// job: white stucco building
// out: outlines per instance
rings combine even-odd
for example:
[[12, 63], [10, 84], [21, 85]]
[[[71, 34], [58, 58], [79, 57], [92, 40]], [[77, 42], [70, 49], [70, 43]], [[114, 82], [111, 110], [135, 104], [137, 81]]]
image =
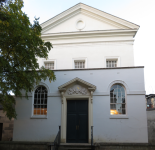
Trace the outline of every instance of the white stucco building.
[[50, 52], [47, 60], [43, 59], [38, 59], [39, 64], [48, 68], [54, 69], [57, 80], [50, 83], [48, 80], [39, 84], [32, 93], [29, 93], [29, 100], [23, 97], [21, 101], [20, 97], [16, 99], [16, 109], [18, 116], [14, 123], [13, 141], [38, 141], [53, 142], [58, 131], [58, 126], [61, 126], [61, 143], [91, 143], [91, 126], [94, 126], [93, 136], [94, 142], [119, 143], [147, 143], [148, 141], [145, 95], [144, 74], [144, 68], [134, 66], [134, 54], [133, 50], [134, 38], [140, 26], [81, 3], [79, 3], [45, 22], [41, 25], [43, 29], [41, 34], [44, 41], [49, 41], [53, 44], [53, 48]]

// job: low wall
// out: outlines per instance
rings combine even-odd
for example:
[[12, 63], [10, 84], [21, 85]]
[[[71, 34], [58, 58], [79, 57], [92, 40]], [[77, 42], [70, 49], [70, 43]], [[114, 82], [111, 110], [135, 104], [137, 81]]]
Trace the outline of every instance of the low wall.
[[155, 108], [151, 108], [153, 109], [147, 109], [147, 117], [148, 131], [148, 142], [151, 143], [155, 143]]
[[[133, 143], [115, 143], [98, 143], [94, 145], [95, 150], [154, 150], [155, 148], [155, 144], [151, 144]], [[1, 141], [0, 144], [0, 150], [50, 150], [50, 146], [49, 145], [53, 143], [41, 142], [15, 142], [11, 141], [9, 142], [5, 142]], [[59, 150], [64, 150], [64, 145], [59, 147]], [[76, 149], [78, 148], [73, 146], [69, 149]], [[52, 146], [52, 150], [54, 149]], [[83, 148], [85, 149], [88, 147]], [[67, 143], [66, 147], [68, 145]], [[90, 148], [90, 145], [89, 146]]]
[[0, 143], [0, 150], [49, 150], [49, 147], [47, 142], [14, 142], [12, 141], [8, 142], [10, 141], [6, 142], [2, 141]]
[[113, 143], [106, 143], [108, 144], [104, 143], [100, 143], [100, 146], [95, 148], [95, 150], [153, 150], [155, 149], [155, 145], [151, 144], [133, 143], [135, 144], [131, 143], [126, 143], [128, 144], [124, 143], [115, 143], [117, 144]]

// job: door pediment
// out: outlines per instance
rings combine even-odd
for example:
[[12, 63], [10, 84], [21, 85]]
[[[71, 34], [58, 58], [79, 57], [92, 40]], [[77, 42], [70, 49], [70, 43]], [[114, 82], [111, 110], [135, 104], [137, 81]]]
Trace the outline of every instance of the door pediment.
[[64, 95], [68, 96], [69, 95], [77, 95], [75, 96], [82, 95], [91, 95], [91, 90], [93, 93], [96, 89], [96, 86], [83, 80], [79, 78], [73, 78], [75, 79], [71, 80], [68, 82], [58, 87], [58, 88], [61, 93], [62, 93], [63, 91]]
[[66, 89], [65, 95], [90, 95], [88, 90], [86, 86], [79, 83], [75, 83], [73, 84]]

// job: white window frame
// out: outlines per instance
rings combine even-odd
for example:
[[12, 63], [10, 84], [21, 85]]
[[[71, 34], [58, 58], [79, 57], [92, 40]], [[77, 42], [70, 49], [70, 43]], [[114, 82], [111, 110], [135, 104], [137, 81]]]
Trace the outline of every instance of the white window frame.
[[[117, 67], [117, 60], [106, 60], [106, 68], [113, 68]], [[107, 63], [108, 61], [108, 65], [107, 67]]]
[[[117, 67], [121, 67], [120, 62], [120, 57], [116, 56], [106, 56], [104, 60], [104, 67], [107, 68], [106, 63], [108, 61], [117, 61]], [[108, 68], [109, 68], [109, 67], [108, 66]]]
[[[32, 110], [30, 119], [47, 119], [48, 117], [48, 96], [50, 91], [47, 85], [41, 82], [38, 86], [36, 86], [32, 93], [32, 109], [30, 110]], [[47, 115], [34, 115], [34, 97], [35, 91], [38, 87], [42, 86], [46, 87], [47, 91]]]
[[[117, 102], [118, 103], [114, 102], [116, 103], [111, 103], [111, 91], [110, 94], [110, 111], [111, 111], [111, 105], [115, 104], [114, 105], [120, 104], [123, 105], [124, 104], [125, 106], [125, 114], [114, 114], [112, 115], [111, 112], [110, 113], [111, 116], [120, 116], [123, 115], [121, 116], [126, 116], [127, 112], [126, 109], [127, 111], [126, 104], [126, 91], [124, 86], [120, 84], [115, 83], [117, 84], [112, 85], [110, 89], [115, 85], [121, 85], [119, 86], [123, 87], [125, 94], [124, 92], [125, 96], [125, 103], [119, 103]], [[118, 93], [118, 92], [117, 91], [117, 93]]]
[[56, 66], [57, 66], [56, 61], [55, 59], [47, 59], [49, 60], [44, 60], [44, 66], [45, 68], [45, 63], [54, 63], [54, 69], [53, 70], [57, 69]]
[[[125, 106], [126, 114], [110, 115], [112, 114], [109, 115], [109, 119], [129, 119], [127, 105], [127, 93], [126, 88], [123, 84], [117, 83], [113, 84], [110, 88], [110, 90], [113, 85], [117, 85], [117, 84], [122, 86], [124, 88], [125, 92]], [[111, 101], [110, 103], [111, 97], [109, 95], [110, 99], [109, 97], [109, 103], [110, 105], [109, 106], [111, 105]], [[111, 108], [111, 107], [108, 108], [112, 109]], [[109, 92], [110, 92], [110, 91], [109, 90]], [[109, 111], [109, 113], [110, 113], [110, 112]]]
[[[75, 69], [83, 69], [87, 68], [87, 58], [73, 58], [72, 61], [72, 68]], [[85, 68], [75, 68], [75, 62], [85, 62]]]

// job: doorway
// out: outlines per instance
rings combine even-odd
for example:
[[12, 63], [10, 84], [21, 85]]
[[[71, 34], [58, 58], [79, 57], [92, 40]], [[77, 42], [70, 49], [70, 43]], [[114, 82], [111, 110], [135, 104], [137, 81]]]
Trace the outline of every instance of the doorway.
[[88, 100], [68, 100], [67, 103], [67, 143], [88, 143]]

